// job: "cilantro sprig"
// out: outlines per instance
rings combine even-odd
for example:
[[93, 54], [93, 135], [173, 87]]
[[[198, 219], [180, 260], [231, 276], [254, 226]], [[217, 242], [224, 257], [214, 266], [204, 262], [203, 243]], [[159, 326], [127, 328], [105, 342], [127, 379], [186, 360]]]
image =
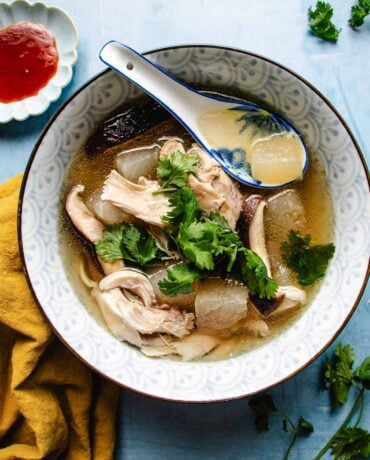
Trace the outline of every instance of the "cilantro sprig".
[[309, 7], [308, 12], [308, 24], [313, 34], [318, 37], [331, 41], [335, 42], [338, 40], [341, 29], [339, 29], [332, 23], [333, 10], [332, 6], [328, 3], [323, 1], [318, 1], [315, 8]]
[[333, 244], [321, 245], [314, 246], [310, 245], [311, 238], [310, 235], [300, 236], [298, 233], [291, 230], [288, 236], [288, 242], [283, 242], [281, 246], [282, 255], [284, 260], [291, 269], [297, 274], [299, 283], [304, 286], [309, 286], [324, 276], [329, 262], [334, 254], [335, 248]]
[[138, 264], [143, 267], [150, 262], [161, 257], [161, 252], [156, 245], [154, 238], [149, 235], [145, 231], [134, 224], [130, 223], [122, 223], [108, 226], [103, 232], [103, 239], [97, 242], [95, 246], [97, 254], [106, 262], [112, 262], [118, 259], [124, 259]]
[[185, 294], [189, 293], [193, 291], [192, 285], [194, 281], [199, 279], [201, 275], [197, 270], [192, 270], [189, 266], [182, 264], [178, 264], [173, 267], [167, 270], [167, 279], [164, 279], [158, 282], [161, 292], [166, 295], [171, 297], [180, 294]]
[[[364, 395], [365, 391], [370, 389], [370, 357], [365, 358], [363, 362], [355, 369], [352, 368], [356, 358], [354, 350], [350, 345], [343, 346], [340, 342], [336, 348], [335, 354], [333, 358], [327, 360], [325, 367], [323, 376], [325, 388], [331, 393], [332, 403], [334, 409], [345, 404], [348, 399], [350, 389], [353, 388], [357, 391], [357, 396], [349, 412], [335, 434], [331, 437], [327, 443], [313, 459], [318, 460], [330, 449], [333, 456], [339, 460], [350, 460], [359, 456], [362, 456], [366, 458], [370, 456], [370, 431], [359, 427], [364, 409]], [[351, 427], [349, 425], [357, 413], [357, 419]]]
[[179, 151], [173, 151], [170, 156], [164, 156], [159, 159], [157, 169], [157, 173], [158, 177], [161, 182], [161, 188], [154, 193], [166, 193], [175, 191], [179, 188], [184, 187], [187, 183], [188, 174], [192, 173], [197, 171], [199, 166], [199, 159], [195, 156], [190, 155]]
[[355, 28], [359, 27], [364, 24], [365, 19], [370, 13], [370, 0], [358, 0], [357, 4], [352, 6], [351, 11], [351, 16], [348, 22], [350, 26]]
[[282, 425], [285, 432], [288, 432], [291, 436], [291, 440], [285, 453], [283, 459], [287, 460], [292, 449], [298, 438], [299, 437], [311, 434], [314, 430], [313, 425], [301, 416], [295, 424], [290, 417], [281, 409], [277, 408], [271, 395], [266, 394], [254, 397], [248, 402], [255, 415], [255, 425], [258, 432], [268, 431], [269, 427], [269, 416], [274, 413], [279, 414], [283, 419]]
[[[189, 187], [185, 186], [171, 194], [169, 199], [172, 210], [162, 219], [168, 224], [167, 229], [179, 252], [190, 266], [191, 273], [198, 272], [198, 279], [222, 266], [226, 266], [226, 272], [230, 273], [236, 267], [240, 269], [235, 272], [248, 287], [252, 295], [256, 295], [261, 298], [271, 298], [275, 296], [277, 288], [277, 282], [268, 276], [265, 264], [258, 255], [244, 246], [237, 232], [233, 231], [224, 217], [214, 212], [207, 215], [200, 208], [193, 191]], [[167, 295], [174, 296], [182, 292], [182, 284], [176, 279], [171, 279], [170, 274], [167, 279], [159, 285], [162, 292]], [[191, 283], [187, 284], [187, 289], [190, 289]]]
[[[370, 356], [364, 359], [362, 363], [355, 369], [353, 367], [356, 357], [354, 350], [350, 345], [343, 345], [339, 343], [336, 348], [333, 358], [327, 360], [323, 375], [324, 386], [332, 395], [332, 405], [334, 409], [345, 404], [351, 388], [358, 392], [351, 409], [338, 429], [316, 456], [312, 460], [320, 460], [329, 450], [335, 460], [351, 460], [357, 458], [370, 458], [370, 431], [359, 426], [364, 410], [364, 395], [366, 390], [370, 390]], [[295, 424], [287, 414], [276, 405], [271, 395], [265, 394], [250, 398], [249, 405], [255, 416], [255, 425], [258, 432], [268, 431], [270, 417], [275, 414], [283, 417], [283, 429], [291, 434], [291, 439], [283, 458], [287, 460], [295, 443], [300, 436], [312, 433], [314, 429], [311, 423], [300, 416]]]

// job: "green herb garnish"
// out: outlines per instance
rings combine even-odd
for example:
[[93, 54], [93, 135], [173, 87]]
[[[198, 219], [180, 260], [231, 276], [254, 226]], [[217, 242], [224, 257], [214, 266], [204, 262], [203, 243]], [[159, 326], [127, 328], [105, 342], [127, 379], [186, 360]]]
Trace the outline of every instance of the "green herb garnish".
[[[370, 357], [365, 358], [359, 367], [353, 371], [353, 366], [355, 359], [355, 353], [351, 346], [339, 343], [336, 348], [335, 354], [332, 360], [328, 359], [326, 365], [323, 376], [325, 388], [331, 392], [333, 409], [346, 403], [351, 387], [357, 391], [357, 395], [351, 408], [344, 420], [338, 429], [316, 456], [312, 460], [319, 460], [330, 450], [335, 460], [351, 460], [357, 458], [370, 458], [370, 431], [359, 427], [364, 410], [364, 394], [366, 390], [370, 390]], [[312, 424], [300, 416], [296, 425], [284, 410], [277, 407], [270, 395], [266, 394], [254, 397], [248, 402], [255, 415], [255, 425], [258, 432], [267, 431], [269, 427], [269, 417], [275, 414], [283, 417], [283, 429], [291, 434], [291, 441], [282, 459], [287, 460], [293, 447], [299, 436], [311, 434], [314, 430]]]
[[347, 427], [336, 433], [331, 442], [331, 451], [336, 460], [349, 460], [360, 457], [367, 458], [370, 456], [370, 432], [361, 428]]
[[330, 389], [331, 391], [333, 405], [335, 408], [343, 404], [347, 401], [350, 387], [351, 387], [354, 376], [352, 368], [355, 357], [353, 349], [348, 345], [343, 347], [340, 342], [337, 347], [333, 361], [327, 360], [324, 375], [324, 384], [326, 389]]
[[[351, 387], [357, 391], [357, 395], [351, 408], [338, 430], [314, 458], [314, 460], [318, 460], [322, 458], [329, 449], [336, 460], [350, 460], [359, 456], [367, 458], [370, 456], [370, 433], [366, 430], [359, 427], [364, 409], [364, 395], [365, 391], [370, 389], [370, 357], [366, 358], [357, 369], [353, 370], [353, 365], [356, 357], [353, 348], [349, 345], [343, 346], [340, 342], [336, 348], [335, 354], [332, 360], [327, 360], [323, 376], [325, 388], [331, 393], [333, 407], [335, 408], [346, 403]], [[354, 418], [357, 413], [357, 416], [352, 426], [348, 426]]]
[[184, 294], [189, 293], [193, 291], [192, 284], [194, 281], [200, 278], [200, 273], [183, 264], [178, 264], [173, 267], [167, 270], [168, 278], [162, 280], [158, 282], [161, 292], [165, 295], [170, 297], [175, 296], [179, 294]]
[[332, 22], [333, 10], [332, 6], [328, 3], [323, 1], [318, 1], [316, 5], [315, 9], [309, 8], [308, 13], [309, 22], [308, 24], [311, 30], [314, 35], [327, 40], [336, 42], [342, 29], [338, 29]]
[[255, 396], [249, 400], [249, 406], [253, 411], [255, 415], [254, 421], [257, 432], [269, 431], [269, 415], [274, 412], [279, 412], [275, 405], [271, 396], [267, 394], [263, 394], [265, 395]]
[[370, 0], [358, 0], [358, 3], [351, 8], [351, 16], [348, 22], [351, 27], [359, 27], [363, 24], [365, 19], [370, 13]]
[[255, 415], [255, 425], [258, 432], [268, 431], [269, 416], [274, 413], [278, 414], [283, 417], [283, 430], [291, 434], [291, 440], [283, 458], [284, 460], [288, 459], [290, 453], [298, 437], [311, 434], [314, 430], [313, 425], [301, 416], [295, 424], [292, 420], [283, 410], [277, 408], [271, 396], [267, 394], [254, 397], [248, 402]]
[[[241, 116], [235, 121], [242, 122], [242, 126], [239, 132], [241, 134], [249, 127], [254, 124], [254, 129], [253, 134], [256, 134], [262, 131], [266, 134], [270, 134], [281, 133], [283, 129], [281, 125], [273, 115], [267, 111], [262, 109], [260, 109], [253, 111], [249, 111], [245, 110]], [[234, 110], [239, 110], [237, 109], [231, 109]]]
[[166, 193], [175, 191], [178, 188], [184, 187], [187, 183], [188, 174], [197, 171], [199, 166], [199, 160], [197, 157], [183, 153], [179, 151], [173, 151], [170, 156], [164, 156], [159, 159], [157, 169], [157, 175], [161, 182], [161, 188], [154, 193]]
[[266, 266], [261, 258], [254, 252], [244, 247], [240, 252], [239, 257], [239, 268], [242, 281], [247, 285], [251, 295], [258, 295], [259, 298], [271, 299], [275, 297], [278, 286], [275, 280], [268, 276]]
[[160, 258], [161, 253], [156, 244], [154, 238], [149, 235], [143, 230], [134, 224], [130, 223], [109, 225], [103, 232], [103, 239], [99, 241], [95, 244], [97, 254], [106, 262], [112, 262], [118, 259], [124, 259], [138, 264], [144, 266], [155, 259]]
[[291, 230], [288, 236], [289, 242], [282, 243], [281, 247], [283, 259], [287, 264], [297, 275], [300, 284], [304, 286], [309, 286], [324, 276], [329, 262], [334, 254], [335, 248], [333, 244], [310, 246], [311, 237], [308, 235], [301, 237], [298, 233]]
[[[258, 255], [244, 246], [237, 232], [233, 231], [224, 217], [214, 212], [207, 215], [202, 212], [192, 190], [188, 187], [184, 187], [171, 194], [169, 201], [173, 209], [162, 219], [168, 223], [168, 231], [179, 252], [186, 261], [191, 264], [192, 273], [198, 272], [199, 277], [204, 277], [206, 273], [226, 265], [226, 271], [231, 273], [237, 260], [241, 279], [247, 286], [252, 294], [264, 298], [274, 297], [277, 289], [277, 283], [267, 275], [267, 270], [265, 265]], [[171, 293], [165, 295], [175, 295], [181, 292], [182, 284], [176, 293], [177, 284], [171, 283]], [[168, 286], [162, 283], [159, 288], [163, 291]], [[169, 282], [175, 280], [168, 278]]]

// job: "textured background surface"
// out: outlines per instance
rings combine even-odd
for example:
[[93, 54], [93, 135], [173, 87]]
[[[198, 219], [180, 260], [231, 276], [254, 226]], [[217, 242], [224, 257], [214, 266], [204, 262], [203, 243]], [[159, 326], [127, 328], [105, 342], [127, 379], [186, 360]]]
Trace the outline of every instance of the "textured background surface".
[[[306, 11], [311, 2], [304, 0], [126, 0], [98, 0], [93, 3], [88, 0], [55, 0], [54, 5], [64, 7], [73, 18], [80, 32], [79, 59], [71, 85], [63, 92], [63, 96], [44, 115], [19, 123], [14, 122], [0, 127], [0, 179], [3, 180], [23, 170], [34, 143], [47, 120], [59, 105], [79, 86], [103, 67], [96, 56], [101, 46], [107, 40], [115, 38], [143, 51], [157, 47], [186, 43], [207, 43], [238, 47], [266, 55], [295, 70], [310, 81], [329, 98], [349, 124], [369, 162], [370, 132], [370, 19], [358, 33], [345, 26], [352, 0], [332, 0], [335, 11], [335, 22], [343, 28], [338, 45], [326, 43], [309, 35], [306, 28]], [[269, 433], [256, 436], [252, 417], [246, 399], [227, 403], [208, 405], [184, 405], [153, 400], [122, 390], [116, 459], [241, 459], [280, 459], [287, 444], [287, 437], [280, 427], [280, 423], [276, 418]], [[271, 391], [278, 405], [286, 409], [293, 417], [304, 416], [314, 424], [316, 433], [301, 441], [291, 455], [291, 459], [311, 459], [339, 425], [345, 411], [331, 413], [327, 394], [321, 392], [318, 384], [322, 357], [294, 378]], [[339, 339], [353, 344], [360, 359], [370, 354], [369, 328], [370, 324], [370, 289], [367, 289], [355, 314]], [[370, 430], [370, 395], [362, 425]]]

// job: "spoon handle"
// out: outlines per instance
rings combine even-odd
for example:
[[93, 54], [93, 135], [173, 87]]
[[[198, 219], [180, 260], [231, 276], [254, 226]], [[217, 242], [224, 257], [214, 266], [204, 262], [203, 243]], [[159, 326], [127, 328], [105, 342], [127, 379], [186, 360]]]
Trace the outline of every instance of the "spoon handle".
[[169, 75], [163, 70], [138, 53], [127, 46], [115, 41], [109, 41], [102, 49], [100, 53], [100, 59], [111, 68], [124, 76], [156, 100], [175, 116], [188, 129], [193, 130], [196, 126], [198, 114], [209, 106], [209, 100]]

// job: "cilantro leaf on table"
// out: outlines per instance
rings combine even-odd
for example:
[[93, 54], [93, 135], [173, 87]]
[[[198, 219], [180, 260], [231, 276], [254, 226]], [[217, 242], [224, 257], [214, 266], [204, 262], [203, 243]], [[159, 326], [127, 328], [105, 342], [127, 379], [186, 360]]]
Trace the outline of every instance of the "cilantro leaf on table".
[[308, 421], [302, 417], [300, 417], [298, 421], [297, 428], [296, 427], [297, 433], [297, 434], [302, 435], [306, 435], [311, 434], [314, 430], [314, 428], [312, 424]]
[[343, 346], [340, 342], [336, 349], [333, 361], [327, 360], [324, 372], [324, 384], [326, 389], [331, 391], [332, 401], [335, 408], [343, 404], [347, 401], [350, 388], [352, 384], [354, 375], [352, 368], [355, 357], [354, 351], [350, 345]]
[[249, 404], [250, 408], [251, 408], [255, 415], [255, 425], [258, 432], [268, 431], [269, 427], [268, 428], [269, 417], [270, 413], [279, 411], [278, 410], [275, 405], [271, 396], [266, 394], [260, 396], [256, 396], [250, 399]]
[[199, 166], [199, 160], [197, 157], [178, 151], [173, 151], [170, 156], [164, 156], [159, 159], [157, 169], [158, 178], [161, 180], [161, 188], [155, 193], [162, 193], [174, 191], [178, 188], [184, 187], [187, 183], [188, 174], [197, 171]]
[[103, 239], [99, 241], [95, 244], [97, 254], [106, 262], [112, 262], [121, 258], [134, 262], [142, 266], [157, 258], [160, 258], [161, 253], [156, 244], [154, 238], [149, 235], [143, 230], [138, 227], [135, 224], [123, 223], [108, 226], [103, 232]]
[[359, 27], [364, 23], [365, 19], [370, 13], [370, 0], [358, 0], [357, 4], [352, 6], [351, 11], [351, 16], [348, 22], [351, 27]]
[[370, 356], [363, 361], [363, 363], [355, 370], [354, 375], [362, 384], [367, 390], [370, 390]]
[[271, 299], [275, 297], [278, 286], [276, 281], [268, 275], [266, 266], [261, 258], [254, 252], [246, 248], [245, 247], [238, 257], [240, 274], [243, 282], [247, 285], [251, 295], [257, 295], [261, 298]]
[[304, 286], [310, 286], [316, 281], [324, 276], [329, 262], [334, 254], [335, 248], [333, 244], [310, 246], [311, 236], [307, 235], [303, 237], [298, 233], [291, 230], [288, 236], [289, 242], [283, 242], [281, 246], [282, 255], [284, 260], [287, 264], [298, 276], [299, 283]]
[[349, 460], [360, 457], [367, 458], [370, 456], [370, 432], [358, 427], [348, 427], [338, 431], [332, 440], [331, 445], [331, 450], [333, 455], [336, 460]]
[[336, 42], [342, 29], [338, 29], [332, 22], [333, 10], [332, 6], [328, 3], [323, 1], [317, 1], [315, 9], [309, 6], [308, 13], [308, 17], [309, 21], [308, 24], [311, 30], [314, 35], [327, 40]]
[[164, 279], [158, 282], [158, 284], [162, 293], [170, 297], [177, 296], [175, 295], [189, 293], [193, 291], [192, 284], [195, 280], [199, 279], [201, 275], [200, 275], [198, 271], [192, 269], [186, 265], [182, 264], [178, 264], [173, 267], [167, 270], [167, 279]]

